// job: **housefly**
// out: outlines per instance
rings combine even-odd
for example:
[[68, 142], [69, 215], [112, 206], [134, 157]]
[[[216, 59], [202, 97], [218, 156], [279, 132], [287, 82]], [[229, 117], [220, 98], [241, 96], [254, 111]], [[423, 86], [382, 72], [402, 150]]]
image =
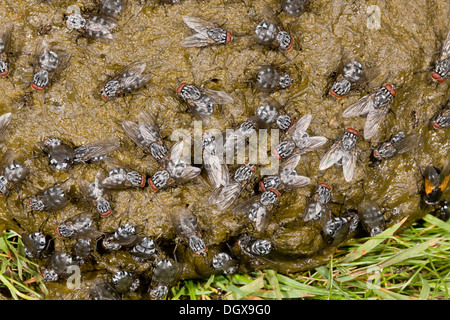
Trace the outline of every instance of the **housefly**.
[[389, 110], [389, 106], [393, 100], [396, 94], [396, 90], [391, 84], [387, 84], [374, 92], [363, 97], [348, 107], [343, 113], [343, 117], [367, 116], [364, 129], [364, 138], [369, 139], [376, 134], [384, 118], [387, 114]]
[[243, 202], [236, 205], [233, 209], [233, 214], [237, 215], [244, 214], [247, 216], [247, 219], [254, 223], [256, 228], [256, 232], [264, 232], [269, 224], [275, 208], [277, 202], [280, 196], [280, 194], [276, 189], [270, 188], [258, 195], [256, 195]]
[[104, 99], [112, 99], [125, 94], [139, 89], [145, 86], [150, 80], [150, 75], [144, 72], [147, 66], [147, 63], [142, 61], [137, 61], [128, 65], [119, 71], [110, 78], [101, 88], [100, 93]]
[[74, 12], [66, 15], [66, 24], [69, 29], [76, 30], [80, 36], [88, 38], [88, 39], [97, 40], [108, 42], [112, 41], [114, 37], [114, 33], [118, 25], [118, 21], [114, 17], [103, 14], [98, 14], [84, 13]]
[[254, 82], [255, 89], [261, 92], [266, 93], [272, 93], [289, 88], [293, 83], [293, 79], [291, 75], [286, 71], [277, 67], [272, 64], [261, 66], [261, 68], [257, 72], [255, 77]]
[[374, 167], [380, 164], [382, 160], [390, 158], [398, 154], [402, 154], [407, 152], [419, 145], [420, 141], [419, 134], [415, 133], [405, 136], [404, 132], [399, 132], [391, 136], [389, 140], [383, 142], [378, 146], [372, 150], [370, 157], [371, 165], [369, 166]]
[[432, 126], [436, 129], [443, 129], [449, 127], [450, 127], [450, 100], [448, 100], [446, 104], [430, 121]]
[[90, 299], [95, 300], [119, 300], [122, 298], [121, 297], [114, 288], [111, 283], [107, 282], [103, 282], [95, 285], [90, 291]]
[[159, 170], [154, 173], [148, 180], [148, 184], [152, 189], [156, 191], [182, 184], [189, 182], [201, 173], [201, 169], [193, 166], [189, 165], [187, 160], [183, 159], [182, 155], [184, 144], [183, 140], [173, 145], [168, 156], [164, 160]]
[[15, 159], [15, 153], [11, 150], [7, 150], [3, 156], [2, 161], [0, 167], [1, 172], [0, 179], [0, 195], [8, 195], [14, 187], [16, 187], [25, 179], [29, 172], [29, 169], [22, 164], [22, 163]]
[[362, 225], [366, 232], [372, 237], [376, 236], [382, 232], [386, 229], [384, 216], [380, 209], [380, 208], [376, 202], [372, 200], [367, 201], [363, 201], [359, 206], [358, 211], [358, 215], [360, 219]]
[[133, 272], [128, 271], [124, 270], [119, 270], [112, 275], [112, 277], [111, 281], [116, 291], [120, 294], [124, 294], [130, 292], [136, 291], [139, 287], [141, 283], [139, 279], [135, 273]]
[[274, 128], [284, 130], [288, 130], [294, 123], [294, 119], [289, 115], [283, 111], [283, 107], [274, 99], [269, 97], [265, 97], [261, 99], [261, 104], [257, 108], [255, 115], [251, 118], [256, 124], [258, 128]]
[[119, 224], [119, 227], [114, 231], [106, 234], [102, 241], [102, 245], [104, 249], [109, 250], [116, 251], [121, 249], [130, 248], [135, 244], [138, 239], [136, 226], [134, 226], [128, 223], [123, 224]]
[[60, 210], [66, 206], [69, 201], [69, 199], [65, 191], [60, 187], [54, 186], [43, 190], [33, 195], [30, 199], [30, 205], [31, 209], [35, 211], [39, 211], [54, 212]]
[[224, 274], [232, 274], [236, 272], [238, 268], [239, 264], [238, 260], [231, 257], [228, 253], [224, 252], [218, 252], [213, 255], [212, 262], [212, 267], [216, 270], [222, 270]]
[[329, 88], [329, 93], [333, 96], [339, 99], [346, 95], [353, 89], [360, 86], [368, 81], [365, 70], [360, 62], [356, 60], [350, 60], [352, 61], [343, 62], [343, 64], [338, 72], [337, 76], [330, 89]]
[[282, 162], [280, 166], [278, 175], [267, 176], [262, 179], [259, 183], [259, 188], [261, 191], [265, 191], [270, 188], [272, 188], [281, 191], [288, 191], [297, 189], [306, 186], [312, 181], [307, 177], [299, 175], [295, 169], [298, 164], [300, 160], [300, 155], [294, 155]]
[[126, 135], [143, 150], [144, 153], [149, 154], [158, 162], [162, 161], [167, 155], [169, 150], [161, 136], [160, 130], [153, 116], [148, 111], [140, 111], [138, 117], [138, 124], [130, 121], [122, 121], [122, 127]]
[[108, 169], [108, 175], [101, 182], [101, 186], [106, 189], [111, 190], [121, 190], [131, 188], [143, 188], [146, 183], [146, 175], [139, 172], [135, 170], [128, 165], [123, 163], [115, 158], [107, 157], [103, 160], [105, 164]]
[[50, 282], [54, 282], [68, 277], [73, 273], [69, 271], [69, 267], [78, 264], [74, 260], [71, 255], [65, 252], [55, 251], [49, 258], [46, 264], [46, 268], [43, 272], [43, 277], [45, 281]]
[[72, 248], [72, 251], [71, 251], [73, 258], [77, 263], [81, 265], [85, 263], [87, 259], [89, 259], [91, 255], [92, 251], [91, 246], [91, 240], [89, 239], [78, 239]]
[[151, 237], [145, 237], [147, 236], [143, 237], [138, 237], [135, 244], [129, 251], [133, 259], [137, 262], [153, 261], [156, 258], [157, 254], [157, 247], [154, 241]]
[[37, 46], [35, 50], [35, 60], [33, 73], [33, 77], [31, 87], [38, 91], [44, 91], [47, 87], [56, 77], [59, 73], [67, 67], [70, 58], [70, 54], [62, 52], [57, 51], [54, 49], [49, 47], [49, 46], [43, 39]]
[[11, 43], [11, 37], [12, 27], [8, 25], [1, 30], [0, 31], [0, 77], [5, 77], [9, 75], [10, 71], [10, 64], [9, 59]]
[[207, 251], [207, 247], [203, 238], [201, 232], [198, 222], [197, 216], [188, 209], [184, 208], [182, 209], [174, 209], [169, 212], [170, 217], [173, 225], [177, 233], [181, 239], [189, 248], [195, 255], [205, 256]]
[[218, 150], [218, 146], [214, 136], [207, 131], [203, 134], [202, 138], [203, 156], [204, 166], [207, 173], [208, 178], [212, 186], [216, 188], [227, 185], [229, 181], [229, 173], [228, 166], [226, 165], [222, 150]]
[[298, 17], [302, 15], [305, 11], [307, 11], [310, 5], [312, 0], [282, 0], [281, 3], [281, 7], [284, 12], [290, 16], [294, 17]]
[[321, 160], [319, 166], [319, 170], [324, 170], [330, 167], [334, 164], [338, 165], [343, 167], [344, 179], [348, 182], [352, 180], [356, 166], [357, 156], [357, 149], [356, 144], [359, 133], [358, 131], [352, 128], [348, 128], [345, 132], [340, 139], [335, 142]]
[[270, 241], [263, 239], [259, 239], [246, 234], [244, 234], [239, 237], [238, 244], [244, 254], [252, 258], [268, 255], [272, 250], [273, 245]]
[[33, 259], [38, 258], [42, 258], [49, 247], [51, 239], [50, 235], [46, 235], [40, 231], [34, 232], [22, 234], [22, 240], [24, 244], [24, 251], [27, 257]]
[[42, 150], [48, 155], [50, 164], [58, 170], [67, 169], [71, 166], [86, 163], [97, 163], [101, 161], [109, 154], [117, 150], [120, 146], [118, 141], [114, 139], [101, 140], [85, 144], [78, 147], [72, 147], [58, 138], [50, 137], [44, 140]]
[[215, 90], [204, 87], [198, 87], [194, 85], [183, 82], [178, 85], [176, 91], [177, 95], [187, 104], [191, 111], [197, 119], [202, 120], [206, 120], [214, 111], [216, 105], [233, 103], [234, 99], [228, 94], [222, 91]]
[[324, 183], [320, 183], [317, 187], [313, 194], [309, 197], [303, 213], [303, 221], [307, 222], [310, 221], [321, 221], [325, 223], [330, 219], [331, 215], [331, 207], [330, 203], [331, 199], [331, 188], [328, 184]]
[[80, 190], [83, 196], [91, 205], [95, 207], [98, 213], [102, 217], [108, 216], [112, 213], [111, 202], [110, 204], [111, 197], [109, 193], [105, 189], [102, 184], [102, 182], [105, 178], [105, 177], [102, 171], [98, 171], [95, 177], [95, 181], [90, 183], [85, 180], [80, 180], [79, 185]]
[[431, 76], [433, 80], [439, 83], [444, 83], [445, 79], [449, 77], [450, 73], [450, 31], [449, 31], [445, 40], [442, 46], [438, 60], [435, 63]]
[[63, 222], [58, 224], [56, 227], [56, 232], [59, 237], [80, 239], [83, 238], [90, 239], [94, 239], [98, 238], [103, 234], [95, 227], [93, 219], [91, 214], [87, 212], [83, 212], [73, 217], [67, 219]]
[[213, 190], [208, 200], [211, 205], [216, 205], [219, 210], [223, 211], [230, 207], [237, 199], [241, 194], [242, 192], [250, 182], [256, 170], [255, 166], [248, 164], [244, 164], [234, 171], [233, 177], [226, 186], [222, 186]]
[[424, 190], [423, 199], [426, 204], [430, 205], [434, 205], [439, 202], [440, 199], [450, 180], [450, 161], [447, 160], [445, 165], [442, 170], [434, 166], [427, 166], [423, 174], [424, 178]]
[[284, 136], [282, 140], [272, 151], [273, 156], [279, 160], [285, 159], [293, 154], [297, 154], [301, 155], [309, 152], [316, 149], [326, 143], [327, 138], [320, 136], [315, 136], [311, 137], [306, 131], [311, 123], [312, 117], [309, 113], [301, 118], [291, 126]]
[[223, 29], [217, 24], [213, 22], [206, 21], [200, 18], [191, 16], [185, 16], [187, 15], [181, 17], [189, 28], [193, 29], [196, 33], [181, 41], [181, 45], [184, 47], [202, 47], [214, 45], [226, 44], [232, 42], [232, 36], [231, 32]]
[[267, 46], [273, 49], [277, 49], [281, 51], [288, 51], [292, 48], [293, 44], [293, 38], [285, 29], [283, 25], [280, 20], [269, 6], [265, 5], [263, 11], [263, 19], [259, 22], [255, 28], [254, 32], [254, 36], [257, 42], [262, 45]]
[[152, 277], [149, 289], [150, 298], [159, 300], [163, 299], [168, 293], [170, 287], [176, 283], [180, 277], [183, 271], [183, 265], [177, 262], [173, 261], [169, 259], [165, 259], [157, 262], [154, 267], [152, 273]]
[[329, 241], [330, 245], [334, 247], [338, 245], [344, 241], [346, 237], [354, 231], [355, 231], [359, 223], [360, 219], [358, 215], [354, 212], [350, 211], [342, 216], [332, 218], [326, 222], [323, 229], [325, 234], [329, 237]]

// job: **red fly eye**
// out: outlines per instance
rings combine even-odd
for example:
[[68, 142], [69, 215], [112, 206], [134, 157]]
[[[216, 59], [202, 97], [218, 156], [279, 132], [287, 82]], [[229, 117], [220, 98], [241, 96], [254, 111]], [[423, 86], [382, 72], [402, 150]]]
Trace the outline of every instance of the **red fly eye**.
[[177, 94], [180, 94], [181, 91], [186, 84], [186, 82], [181, 82], [183, 83], [180, 83], [176, 90]]
[[291, 39], [289, 46], [287, 47], [286, 51], [288, 51], [292, 49], [294, 40], [292, 36], [290, 39]]
[[40, 87], [39, 88], [36, 84], [32, 83], [31, 85], [33, 89], [34, 89], [38, 91], [42, 91], [40, 92], [44, 91], [44, 88]]
[[256, 171], [256, 167], [255, 166], [251, 166], [251, 169], [254, 173]]
[[279, 194], [278, 190], [271, 188], [268, 189], [268, 190], [273, 192], [278, 196], [276, 197], [280, 197], [280, 192]]
[[2, 193], [0, 193], [0, 196], [4, 196], [4, 194]]
[[347, 131], [356, 135], [359, 135], [359, 131], [355, 129], [352, 128], [348, 128]]
[[9, 71], [6, 71], [2, 73], [1, 72], [0, 76], [5, 77], [9, 74]]
[[442, 77], [442, 76], [435, 72], [433, 72], [431, 76], [432, 76], [433, 79], [440, 83], [443, 83], [445, 80], [446, 79]]
[[340, 98], [342, 98], [342, 96], [337, 94], [331, 89], [330, 88], [329, 92], [331, 95], [339, 99]]
[[272, 150], [272, 154], [277, 160], [281, 160], [281, 157], [278, 153], [277, 149], [275, 148], [273, 149]]
[[374, 156], [378, 158], [380, 157], [379, 152], [376, 150], [374, 150]]
[[266, 192], [266, 189], [263, 181], [260, 181], [259, 186], [260, 190], [264, 192], [265, 190]]
[[62, 236], [59, 231], [59, 227], [57, 225], [56, 227], [56, 232], [59, 237], [63, 237]]
[[102, 217], [106, 217], [110, 215], [112, 213], [112, 209], [111, 209], [105, 213], [102, 213], [101, 215]]
[[148, 184], [151, 188], [152, 190], [157, 191], [158, 191], [158, 189], [153, 183], [150, 177], [148, 180]]
[[141, 176], [141, 182], [140, 187], [143, 188], [145, 186], [146, 182], [146, 177], [143, 173]]
[[328, 188], [331, 192], [331, 188], [328, 184], [324, 183], [320, 183], [320, 187], [321, 186]]
[[437, 129], [443, 129], [441, 126], [434, 121], [432, 123], [433, 127], [435, 127]]
[[385, 87], [394, 97], [396, 94], [396, 90], [392, 85], [388, 84], [387, 83]]
[[227, 35], [226, 39], [226, 43], [230, 43], [232, 40], [232, 35], [230, 31], [227, 31], [226, 34]]

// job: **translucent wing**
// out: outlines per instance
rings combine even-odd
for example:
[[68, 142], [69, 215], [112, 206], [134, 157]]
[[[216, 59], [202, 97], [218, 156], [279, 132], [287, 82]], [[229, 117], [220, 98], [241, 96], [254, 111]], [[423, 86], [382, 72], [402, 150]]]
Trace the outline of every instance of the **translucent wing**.
[[144, 71], [146, 67], [146, 62], [142, 61], [136, 61], [132, 63], [131, 63], [120, 70], [113, 75], [110, 79], [111, 80], [115, 80], [117, 81], [121, 79], [124, 75], [129, 74], [142, 74]]
[[210, 22], [197, 17], [196, 17], [185, 15], [186, 16], [182, 16], [183, 21], [185, 22], [188, 27], [194, 30], [199, 33], [205, 32], [209, 29], [216, 28], [219, 26], [216, 23]]
[[335, 142], [329, 150], [324, 156], [321, 160], [319, 166], [319, 170], [324, 170], [330, 167], [337, 162], [342, 159], [344, 153], [342, 147], [342, 143], [340, 139], [339, 141]]
[[118, 141], [114, 139], [108, 139], [104, 140], [97, 141], [83, 145], [75, 149], [76, 156], [80, 158], [83, 161], [88, 161], [94, 158], [103, 157], [119, 149], [120, 145]]
[[122, 122], [122, 127], [126, 135], [135, 143], [146, 153], [150, 153], [149, 145], [147, 145], [144, 141], [140, 131], [140, 126], [137, 124], [131, 121], [126, 120]]
[[217, 104], [227, 104], [234, 103], [234, 99], [228, 94], [222, 91], [214, 90], [207, 88], [204, 87], [200, 90], [205, 94], [212, 98], [213, 102]]
[[213, 205], [217, 205], [218, 209], [222, 211], [226, 210], [239, 196], [243, 188], [242, 184], [235, 181], [231, 181], [227, 186], [214, 189], [211, 194], [209, 198], [209, 203]]
[[291, 127], [286, 133], [286, 135], [293, 137], [297, 133], [306, 132], [310, 124], [312, 119], [312, 115], [308, 114], [306, 115], [305, 115], [294, 123]]
[[364, 137], [365, 139], [369, 139], [375, 135], [378, 131], [383, 120], [387, 114], [389, 110], [387, 106], [377, 109], [372, 109], [369, 113], [366, 120], [364, 130]]
[[273, 24], [277, 26], [278, 28], [283, 29], [283, 26], [280, 19], [277, 16], [271, 7], [266, 4], [265, 4], [263, 8], [263, 12], [264, 20], [270, 24]]
[[403, 139], [393, 145], [399, 154], [405, 153], [411, 150], [417, 146], [422, 142], [418, 133], [414, 133], [412, 134], [407, 136]]
[[175, 179], [177, 184], [183, 184], [188, 182], [196, 177], [201, 173], [201, 169], [197, 167], [190, 166], [186, 166], [179, 176], [178, 174], [178, 176]]
[[3, 50], [0, 51], [0, 53], [6, 52], [5, 53], [9, 54], [10, 50], [12, 26], [8, 24], [8, 25], [5, 26], [4, 29], [0, 30], [0, 41], [2, 42], [3, 46]]
[[440, 54], [440, 61], [444, 60], [450, 57], [450, 30], [447, 35], [446, 39], [443, 44]]
[[353, 148], [350, 152], [344, 153], [343, 156], [342, 160], [344, 177], [347, 182], [351, 181], [353, 177], [356, 166], [357, 157], [356, 148]]
[[197, 33], [184, 39], [180, 42], [181, 46], [186, 47], [202, 47], [211, 45], [215, 44], [215, 41], [209, 37], [207, 33], [201, 32], [202, 33]]
[[358, 100], [347, 108], [343, 113], [343, 117], [354, 117], [367, 114], [370, 110], [374, 109], [374, 99], [375, 93], [374, 93], [367, 95]]
[[3, 133], [9, 125], [11, 121], [12, 117], [12, 113], [6, 113], [0, 116], [0, 135], [4, 134]]
[[222, 186], [220, 185], [227, 186], [229, 179], [229, 171], [227, 166], [222, 156], [222, 160], [218, 155], [213, 155], [205, 150], [203, 154], [204, 165], [210, 182], [216, 188]]
[[296, 142], [296, 144], [299, 149], [299, 155], [304, 154], [316, 149], [323, 145], [327, 142], [327, 138], [320, 136], [313, 136], [315, 137], [310, 137], [303, 139], [302, 139], [300, 143]]

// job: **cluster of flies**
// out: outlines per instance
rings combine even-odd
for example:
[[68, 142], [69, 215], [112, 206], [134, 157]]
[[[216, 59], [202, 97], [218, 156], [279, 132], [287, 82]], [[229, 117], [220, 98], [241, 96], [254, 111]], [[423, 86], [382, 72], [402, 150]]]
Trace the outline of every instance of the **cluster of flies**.
[[[75, 239], [71, 252], [54, 251], [51, 237], [42, 232], [44, 221], [38, 231], [24, 233], [22, 237], [27, 257], [38, 259], [48, 258], [43, 274], [46, 281], [56, 281], [69, 277], [70, 266], [83, 264], [97, 255], [98, 248], [108, 251], [126, 250], [136, 262], [151, 262], [153, 266], [151, 279], [147, 290], [152, 298], [163, 299], [183, 272], [183, 264], [169, 257], [152, 237], [142, 235], [137, 226], [121, 222], [115, 230], [103, 233], [97, 227], [98, 218], [106, 218], [113, 212], [112, 193], [117, 190], [150, 188], [155, 191], [177, 187], [190, 181], [200, 175], [202, 168], [190, 164], [190, 159], [183, 158], [183, 141], [177, 142], [170, 149], [162, 137], [156, 120], [150, 113], [141, 110], [136, 121], [122, 121], [122, 127], [126, 136], [159, 164], [158, 170], [149, 176], [109, 156], [120, 148], [119, 142], [113, 139], [97, 141], [80, 146], [73, 146], [55, 137], [46, 138], [40, 146], [49, 159], [49, 165], [55, 170], [67, 170], [76, 165], [102, 162], [108, 171], [99, 170], [92, 182], [82, 180], [77, 182], [80, 192], [96, 213], [83, 212], [56, 225], [56, 233], [59, 237]], [[234, 135], [225, 139], [223, 151], [218, 149], [214, 136], [207, 132], [202, 136], [203, 166], [213, 189], [208, 200], [210, 205], [224, 211], [232, 207], [233, 216], [244, 217], [254, 228], [255, 232], [242, 234], [237, 241], [242, 253], [252, 260], [263, 259], [273, 251], [274, 243], [254, 235], [266, 231], [282, 193], [294, 190], [310, 184], [310, 179], [297, 173], [296, 168], [302, 155], [317, 149], [327, 143], [326, 137], [308, 135], [307, 131], [313, 117], [309, 113], [296, 120], [269, 94], [291, 87], [294, 80], [286, 70], [270, 64], [261, 67], [252, 80], [255, 90], [262, 94], [261, 102], [253, 116], [238, 125]], [[322, 181], [315, 189], [300, 216], [305, 223], [320, 223], [330, 246], [337, 246], [361, 224], [371, 237], [384, 231], [386, 222], [376, 201], [364, 200], [356, 210], [349, 210], [343, 215], [333, 217], [330, 206], [331, 187]], [[255, 180], [257, 167], [247, 163], [230, 172], [224, 160], [225, 153], [236, 151], [240, 146], [234, 144], [234, 138], [249, 138], [259, 128], [277, 128], [284, 132], [281, 142], [270, 152], [281, 163], [278, 174], [262, 178], [255, 186], [253, 195], [245, 201], [235, 204], [243, 193]], [[118, 24], [116, 19], [124, 7], [123, 0], [96, 0], [97, 10], [83, 13], [73, 12], [65, 16], [67, 25], [80, 36], [99, 41], [112, 41]], [[375, 137], [396, 94], [396, 88], [389, 83], [364, 96], [344, 110], [343, 117], [366, 116], [364, 139]], [[31, 87], [38, 92], [45, 91], [54, 80], [69, 64], [70, 55], [41, 41], [35, 51]], [[235, 101], [228, 93], [182, 82], [176, 89], [176, 94], [198, 119], [207, 120], [219, 104], [230, 104]], [[345, 181], [351, 181], [356, 167], [358, 151], [356, 145], [360, 135], [358, 129], [348, 128], [331, 146], [320, 161], [319, 169], [324, 170], [334, 165], [342, 167]], [[101, 96], [108, 101], [146, 86], [151, 77], [146, 71], [147, 64], [140, 60], [128, 65], [111, 77], [100, 89]], [[293, 49], [294, 39], [271, 8], [265, 5], [261, 19], [255, 27], [253, 38], [256, 44], [284, 52]], [[377, 74], [376, 70], [364, 67], [362, 63], [352, 58], [343, 58], [328, 92], [333, 98], [340, 99], [352, 90], [363, 87]], [[450, 179], [450, 160], [441, 169], [431, 165], [421, 170], [424, 180], [422, 202], [437, 209], [433, 212], [445, 221], [449, 218], [448, 203], [441, 197]], [[183, 47], [201, 47], [230, 44], [233, 40], [232, 32], [215, 23], [191, 16], [182, 16], [183, 21], [194, 33], [180, 42]], [[169, 211], [169, 215], [179, 238], [194, 254], [208, 258], [207, 248], [196, 215], [187, 208]], [[110, 279], [91, 288], [91, 298], [96, 299], [118, 299], [127, 292], [138, 290], [145, 282], [134, 271], [115, 270]], [[420, 140], [417, 133], [408, 135], [398, 132], [372, 150], [370, 157], [371, 166], [375, 167], [382, 161], [417, 147]], [[28, 198], [31, 210], [54, 214], [71, 202], [62, 182], [40, 191]], [[7, 150], [2, 159], [0, 182], [0, 195], [7, 195], [26, 178], [31, 171], [14, 156], [13, 152]], [[441, 83], [450, 75], [450, 31], [431, 73], [432, 80]], [[215, 253], [210, 262], [210, 267], [226, 274], [238, 271], [240, 260], [228, 245], [229, 252]], [[0, 77], [7, 77], [10, 73], [11, 36], [12, 28], [8, 26], [0, 31]], [[283, 0], [281, 6], [287, 15], [299, 17], [309, 7], [311, 0]], [[442, 130], [450, 126], [450, 101], [429, 121], [433, 129]], [[11, 112], [0, 116], [0, 134], [5, 131], [12, 119]]]

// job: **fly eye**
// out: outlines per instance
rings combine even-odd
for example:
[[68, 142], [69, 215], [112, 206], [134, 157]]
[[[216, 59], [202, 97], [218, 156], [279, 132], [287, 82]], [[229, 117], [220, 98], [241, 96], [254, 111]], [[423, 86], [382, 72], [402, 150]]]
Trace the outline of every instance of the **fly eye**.
[[177, 95], [179, 95], [183, 88], [186, 84], [186, 82], [182, 82], [182, 84], [181, 82], [177, 88], [176, 93], [177, 91]]

